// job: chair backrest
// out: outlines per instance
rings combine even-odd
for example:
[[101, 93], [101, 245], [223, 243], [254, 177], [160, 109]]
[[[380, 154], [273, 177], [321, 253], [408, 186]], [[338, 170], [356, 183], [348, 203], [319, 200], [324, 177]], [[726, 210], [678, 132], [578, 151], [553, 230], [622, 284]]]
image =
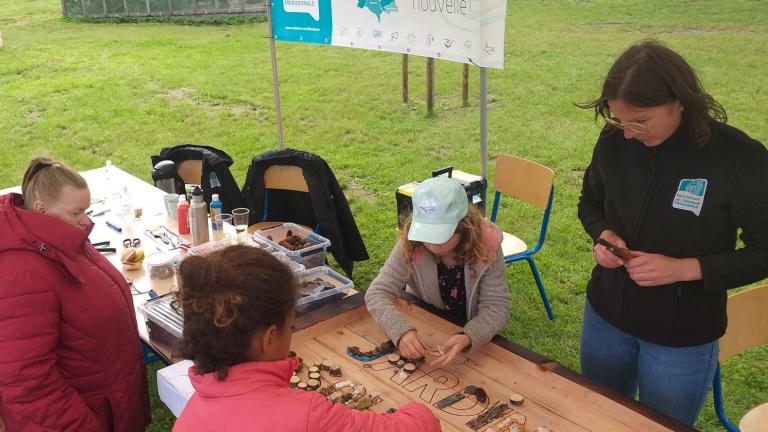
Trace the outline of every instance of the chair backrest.
[[496, 168], [494, 182], [494, 187], [497, 192], [520, 199], [545, 210], [548, 205], [554, 177], [554, 171], [543, 165], [510, 155], [501, 154], [496, 157]]
[[176, 168], [177, 175], [187, 184], [200, 184], [203, 173], [203, 161], [200, 159], [192, 159], [186, 160], [177, 163]]
[[264, 176], [264, 184], [266, 189], [276, 189], [289, 190], [309, 193], [309, 188], [303, 175], [303, 171], [301, 167], [289, 165], [271, 165], [266, 170]]
[[720, 348], [719, 360], [722, 362], [729, 358], [746, 350], [768, 344], [768, 284], [737, 293], [729, 297], [727, 305], [728, 326], [725, 335], [719, 340]]

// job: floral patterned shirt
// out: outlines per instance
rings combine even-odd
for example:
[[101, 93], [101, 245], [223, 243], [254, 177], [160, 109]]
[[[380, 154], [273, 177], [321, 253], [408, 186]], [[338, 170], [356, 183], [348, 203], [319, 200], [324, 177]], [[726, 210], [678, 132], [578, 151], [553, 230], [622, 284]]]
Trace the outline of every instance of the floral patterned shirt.
[[464, 265], [459, 265], [452, 267], [447, 267], [439, 261], [437, 265], [438, 277], [438, 285], [443, 302], [447, 310], [461, 319], [462, 323], [467, 323], [466, 292], [464, 270]]

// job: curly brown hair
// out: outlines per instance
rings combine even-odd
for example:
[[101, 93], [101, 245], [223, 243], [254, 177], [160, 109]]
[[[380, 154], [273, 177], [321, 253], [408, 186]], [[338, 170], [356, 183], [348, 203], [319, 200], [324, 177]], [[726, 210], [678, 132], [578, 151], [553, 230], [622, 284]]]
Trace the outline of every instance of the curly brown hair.
[[225, 380], [229, 367], [246, 361], [253, 335], [262, 329], [275, 324], [279, 329], [283, 327], [296, 301], [297, 282], [290, 269], [270, 254], [254, 247], [235, 245], [206, 256], [190, 256], [183, 261], [180, 267], [180, 289], [178, 294], [184, 315], [183, 335], [177, 350], [181, 356], [194, 361], [198, 374], [216, 372], [216, 379]]
[[[491, 250], [482, 240], [482, 224], [486, 222], [480, 210], [471, 205], [468, 208], [467, 215], [459, 221], [455, 232], [460, 234], [460, 240], [456, 250], [457, 254], [456, 258], [459, 262], [464, 263], [469, 262], [471, 270], [475, 271], [475, 266], [478, 261], [485, 262], [489, 262], [494, 258], [495, 250]], [[411, 264], [414, 248], [422, 244], [422, 242], [408, 240], [407, 236], [412, 220], [412, 214], [405, 214], [402, 220], [402, 227], [398, 232], [398, 236], [403, 243], [403, 252], [407, 262]]]

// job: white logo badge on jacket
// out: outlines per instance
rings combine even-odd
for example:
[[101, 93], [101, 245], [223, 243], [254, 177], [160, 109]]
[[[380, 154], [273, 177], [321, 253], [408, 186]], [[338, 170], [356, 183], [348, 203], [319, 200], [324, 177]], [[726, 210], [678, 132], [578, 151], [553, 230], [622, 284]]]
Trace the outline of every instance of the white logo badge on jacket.
[[673, 208], [690, 211], [699, 216], [702, 208], [708, 182], [706, 179], [682, 179], [680, 182], [672, 204]]

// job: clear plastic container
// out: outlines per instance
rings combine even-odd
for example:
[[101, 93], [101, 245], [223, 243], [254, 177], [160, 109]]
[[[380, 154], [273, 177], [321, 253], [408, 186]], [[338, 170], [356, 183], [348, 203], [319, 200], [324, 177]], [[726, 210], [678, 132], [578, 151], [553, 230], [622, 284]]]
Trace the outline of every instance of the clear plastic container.
[[[326, 250], [331, 244], [329, 240], [324, 237], [305, 228], [295, 224], [286, 222], [271, 227], [256, 231], [255, 236], [264, 241], [266, 241], [277, 251], [285, 253], [288, 257], [295, 261], [304, 265], [306, 269], [309, 269], [323, 265], [325, 261]], [[288, 231], [302, 238], [309, 246], [295, 250], [291, 250], [278, 243], [288, 236]]]
[[175, 273], [173, 262], [176, 257], [176, 254], [170, 253], [161, 253], [163, 252], [150, 255], [146, 257], [144, 262], [147, 266], [147, 270], [150, 280], [161, 280], [171, 278]]
[[[296, 307], [296, 313], [301, 314], [317, 308], [323, 305], [334, 302], [341, 298], [345, 297], [348, 290], [355, 286], [352, 281], [327, 266], [321, 266], [306, 270], [300, 274], [299, 279], [303, 288], [300, 288], [300, 296], [297, 300]], [[306, 285], [318, 281], [333, 287], [331, 288], [320, 290], [307, 295], [302, 295], [301, 292], [307, 293]]]
[[275, 249], [268, 240], [261, 238], [254, 233], [250, 235], [251, 242], [251, 246], [257, 247], [267, 252], [271, 253], [275, 252]]
[[183, 317], [180, 306], [175, 302], [174, 307], [170, 304], [175, 301], [176, 297], [175, 293], [170, 293], [150, 300], [139, 306], [139, 310], [148, 322], [147, 324], [150, 338], [166, 345], [172, 347], [181, 339], [183, 328]]
[[292, 271], [298, 275], [300, 275], [306, 271], [305, 267], [301, 264], [288, 257], [285, 253], [281, 252], [272, 252], [272, 255], [280, 261], [289, 267], [291, 271]]
[[188, 254], [192, 255], [205, 256], [211, 253], [224, 249], [232, 244], [228, 239], [221, 239], [223, 240], [210, 241], [197, 246], [193, 247], [188, 250]]

